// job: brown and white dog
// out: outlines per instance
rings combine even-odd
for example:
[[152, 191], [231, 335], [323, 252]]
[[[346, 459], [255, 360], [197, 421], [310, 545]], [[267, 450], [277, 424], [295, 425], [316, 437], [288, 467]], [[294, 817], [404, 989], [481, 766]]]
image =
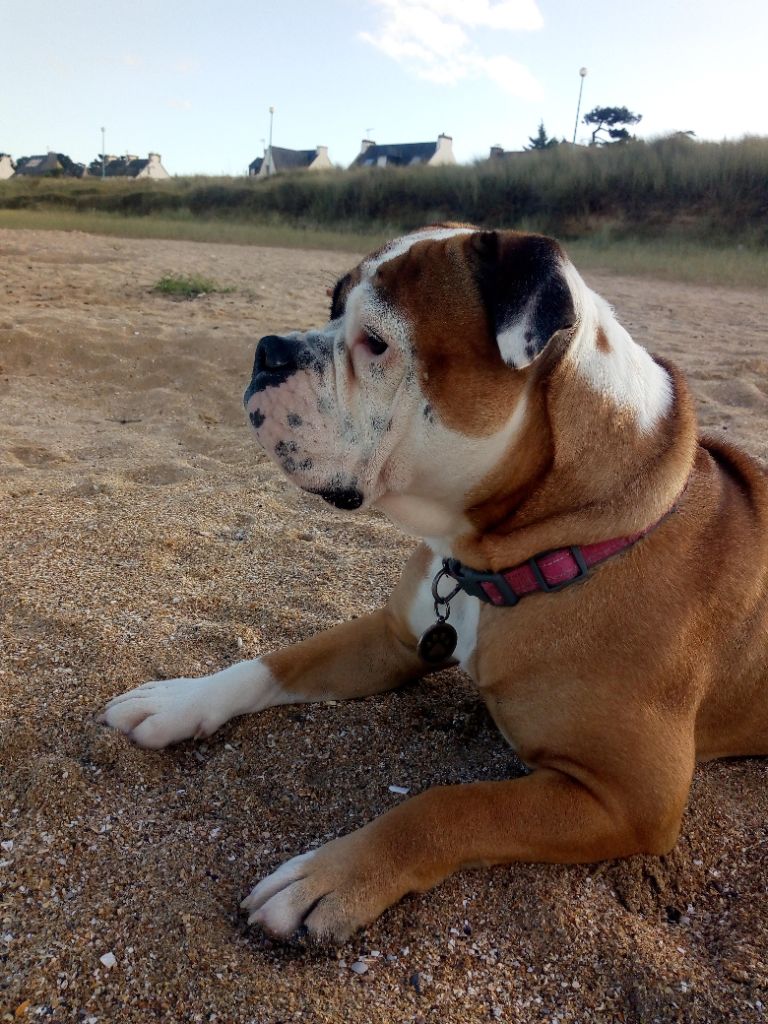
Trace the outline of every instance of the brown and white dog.
[[[696, 760], [768, 752], [768, 483], [757, 463], [722, 442], [698, 439], [691, 401], [681, 374], [634, 343], [605, 302], [588, 288], [555, 241], [539, 236], [447, 225], [412, 233], [370, 256], [336, 285], [329, 324], [319, 330], [261, 339], [245, 401], [259, 441], [294, 483], [342, 508], [376, 506], [409, 532], [423, 538], [385, 608], [291, 647], [203, 678], [155, 681], [112, 700], [101, 719], [148, 748], [208, 735], [232, 717], [279, 704], [366, 697], [455, 662], [473, 677], [501, 732], [533, 772], [522, 779], [429, 789], [357, 831], [290, 860], [256, 886], [243, 904], [253, 921], [280, 938], [304, 927], [312, 937], [342, 940], [410, 891], [425, 891], [459, 868], [516, 861], [581, 862], [667, 851], [676, 842]], [[457, 637], [454, 654], [442, 623], [448, 610]], [[437, 644], [416, 645], [438, 622]]]

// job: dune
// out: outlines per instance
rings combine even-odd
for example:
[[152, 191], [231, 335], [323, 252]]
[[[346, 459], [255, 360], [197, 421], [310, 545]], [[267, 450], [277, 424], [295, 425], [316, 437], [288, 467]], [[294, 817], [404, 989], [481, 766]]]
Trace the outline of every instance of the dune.
[[[338, 951], [278, 945], [246, 927], [237, 907], [252, 885], [287, 857], [348, 831], [404, 798], [388, 789], [507, 777], [520, 771], [470, 685], [457, 670], [366, 702], [280, 708], [231, 723], [210, 739], [155, 753], [142, 751], [92, 720], [108, 697], [151, 678], [201, 674], [298, 639], [382, 603], [413, 544], [378, 514], [337, 513], [292, 488], [253, 443], [240, 403], [257, 340], [264, 333], [311, 326], [326, 316], [326, 289], [354, 260], [336, 253], [105, 238], [76, 233], [0, 231], [0, 580], [0, 1019], [103, 1022], [415, 1022], [763, 1021], [768, 1000], [768, 764], [759, 758], [708, 764], [698, 768], [679, 844], [670, 854], [588, 866], [524, 865], [461, 873], [428, 894], [410, 896]], [[591, 274], [588, 281], [610, 300], [636, 340], [684, 367], [697, 397], [702, 425], [768, 460], [768, 298], [762, 293]], [[150, 291], [168, 273], [201, 274], [234, 291], [178, 302]]]

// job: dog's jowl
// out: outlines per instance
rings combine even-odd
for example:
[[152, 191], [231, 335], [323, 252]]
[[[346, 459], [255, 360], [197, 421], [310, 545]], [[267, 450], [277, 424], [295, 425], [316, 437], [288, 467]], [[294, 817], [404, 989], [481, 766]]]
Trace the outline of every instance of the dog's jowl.
[[261, 339], [244, 403], [258, 442], [294, 484], [345, 510], [375, 506], [422, 541], [385, 608], [303, 642], [205, 678], [154, 681], [113, 699], [100, 717], [142, 746], [155, 748], [211, 733], [231, 717], [283, 703], [366, 697], [453, 663], [473, 677], [503, 735], [532, 770], [524, 779], [429, 789], [354, 832], [294, 858], [258, 884], [244, 902], [251, 921], [282, 938], [304, 926], [312, 937], [341, 940], [410, 891], [426, 890], [459, 868], [517, 861], [579, 862], [667, 851], [676, 842], [696, 760], [768, 752], [768, 484], [761, 468], [737, 449], [699, 436], [686, 383], [676, 368], [647, 354], [618, 323], [607, 303], [588, 288], [556, 242], [539, 236], [446, 225], [404, 236], [366, 259], [336, 285], [329, 322], [319, 330]]

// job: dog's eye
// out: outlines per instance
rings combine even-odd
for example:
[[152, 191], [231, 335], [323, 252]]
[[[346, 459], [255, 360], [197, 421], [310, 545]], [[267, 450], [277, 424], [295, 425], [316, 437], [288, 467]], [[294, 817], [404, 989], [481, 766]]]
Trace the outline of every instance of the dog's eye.
[[377, 356], [381, 355], [387, 350], [388, 346], [378, 335], [367, 330], [363, 337], [363, 343], [371, 354]]

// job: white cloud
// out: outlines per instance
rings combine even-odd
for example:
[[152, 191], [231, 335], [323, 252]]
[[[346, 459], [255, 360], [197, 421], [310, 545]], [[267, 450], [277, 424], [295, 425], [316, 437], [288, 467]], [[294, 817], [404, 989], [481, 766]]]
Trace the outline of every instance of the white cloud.
[[370, 0], [381, 11], [382, 19], [378, 33], [362, 32], [361, 38], [423, 79], [442, 84], [453, 84], [465, 79], [487, 78], [509, 94], [528, 99], [538, 99], [542, 94], [541, 86], [525, 66], [503, 54], [484, 54], [472, 36], [472, 29], [489, 28], [513, 32], [538, 30], [544, 25], [536, 0]]
[[528, 31], [540, 29], [544, 25], [536, 0], [372, 0], [376, 5], [385, 10], [398, 12], [406, 8], [421, 8], [435, 13], [438, 17], [451, 19], [470, 26], [483, 26], [514, 31]]
[[481, 59], [485, 75], [510, 94], [533, 99], [537, 99], [543, 97], [543, 91], [539, 83], [529, 69], [520, 63], [505, 55], [497, 55]]

